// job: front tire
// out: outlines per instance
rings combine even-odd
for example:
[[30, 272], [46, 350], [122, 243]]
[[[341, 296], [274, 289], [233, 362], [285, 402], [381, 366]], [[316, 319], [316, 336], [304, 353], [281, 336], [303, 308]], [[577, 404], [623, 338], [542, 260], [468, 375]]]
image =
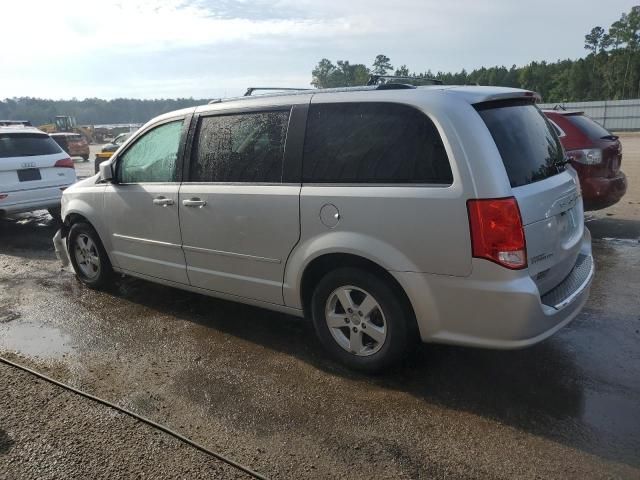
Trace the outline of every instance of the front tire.
[[113, 270], [106, 252], [96, 231], [88, 223], [80, 222], [72, 225], [68, 235], [68, 249], [70, 259], [77, 277], [80, 281], [89, 287], [97, 289], [105, 287], [111, 283], [113, 276]]
[[413, 330], [410, 326], [411, 317], [407, 307], [394, 287], [390, 282], [366, 270], [348, 267], [335, 270], [324, 276], [317, 285], [311, 300], [312, 317], [315, 329], [320, 341], [333, 357], [350, 368], [371, 373], [379, 372], [400, 361], [410, 350], [414, 343], [411, 334]]

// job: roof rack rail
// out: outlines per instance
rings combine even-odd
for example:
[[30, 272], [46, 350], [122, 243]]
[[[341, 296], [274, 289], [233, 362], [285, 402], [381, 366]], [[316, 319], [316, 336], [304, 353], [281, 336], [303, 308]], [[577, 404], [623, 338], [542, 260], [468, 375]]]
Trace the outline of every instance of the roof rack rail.
[[386, 90], [407, 89], [414, 89], [418, 88], [414, 85], [399, 83], [384, 83], [377, 86], [376, 86], [375, 90]]
[[[381, 85], [391, 83], [396, 80], [410, 81], [426, 81], [433, 85], [441, 85], [444, 83], [442, 81], [431, 77], [407, 76], [385, 75], [370, 75], [366, 85], [370, 86]], [[382, 82], [379, 80], [383, 80]]]
[[281, 87], [249, 87], [243, 96], [252, 96], [252, 92], [260, 90], [261, 91], [301, 91], [312, 90], [308, 88], [301, 88]]

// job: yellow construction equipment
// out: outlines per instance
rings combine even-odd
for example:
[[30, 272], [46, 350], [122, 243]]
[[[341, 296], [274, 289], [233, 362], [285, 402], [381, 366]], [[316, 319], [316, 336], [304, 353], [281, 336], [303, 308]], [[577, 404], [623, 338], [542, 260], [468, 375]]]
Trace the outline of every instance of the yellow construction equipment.
[[47, 124], [41, 125], [37, 128], [47, 133], [67, 132], [80, 134], [85, 137], [88, 143], [95, 143], [93, 127], [87, 126], [78, 126], [75, 117], [62, 115], [58, 115], [53, 120], [53, 121]]

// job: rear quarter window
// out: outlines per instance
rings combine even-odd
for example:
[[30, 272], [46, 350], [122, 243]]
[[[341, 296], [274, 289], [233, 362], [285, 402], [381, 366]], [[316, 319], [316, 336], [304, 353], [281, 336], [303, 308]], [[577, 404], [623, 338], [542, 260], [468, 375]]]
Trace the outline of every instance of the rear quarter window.
[[8, 133], [0, 134], [0, 158], [28, 156], [47, 155], [63, 152], [60, 146], [48, 135], [42, 134]]
[[499, 101], [482, 103], [474, 106], [484, 121], [500, 153], [511, 187], [521, 186], [546, 179], [563, 171], [564, 152], [558, 137], [551, 124], [540, 110], [531, 101]]
[[303, 181], [310, 183], [369, 183], [450, 185], [452, 181], [452, 170], [440, 134], [429, 117], [412, 107], [391, 103], [330, 103], [310, 105], [304, 148], [303, 171]]

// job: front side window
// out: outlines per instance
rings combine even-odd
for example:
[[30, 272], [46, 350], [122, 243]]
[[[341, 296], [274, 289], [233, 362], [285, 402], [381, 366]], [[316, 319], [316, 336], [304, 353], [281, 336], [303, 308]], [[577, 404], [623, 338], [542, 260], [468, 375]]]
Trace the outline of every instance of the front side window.
[[403, 184], [438, 184], [451, 185], [452, 173], [447, 155], [440, 135], [430, 118], [414, 108], [404, 105], [392, 103], [335, 103], [314, 105], [310, 107], [304, 146], [303, 181], [313, 183], [380, 183]]
[[289, 110], [238, 114], [204, 117], [200, 120], [190, 168], [190, 182], [243, 182], [280, 183], [282, 178], [283, 157], [290, 111]]
[[183, 119], [161, 125], [147, 132], [134, 143], [120, 158], [118, 163], [119, 179], [120, 183], [176, 182], [177, 176], [176, 164], [183, 123]]

